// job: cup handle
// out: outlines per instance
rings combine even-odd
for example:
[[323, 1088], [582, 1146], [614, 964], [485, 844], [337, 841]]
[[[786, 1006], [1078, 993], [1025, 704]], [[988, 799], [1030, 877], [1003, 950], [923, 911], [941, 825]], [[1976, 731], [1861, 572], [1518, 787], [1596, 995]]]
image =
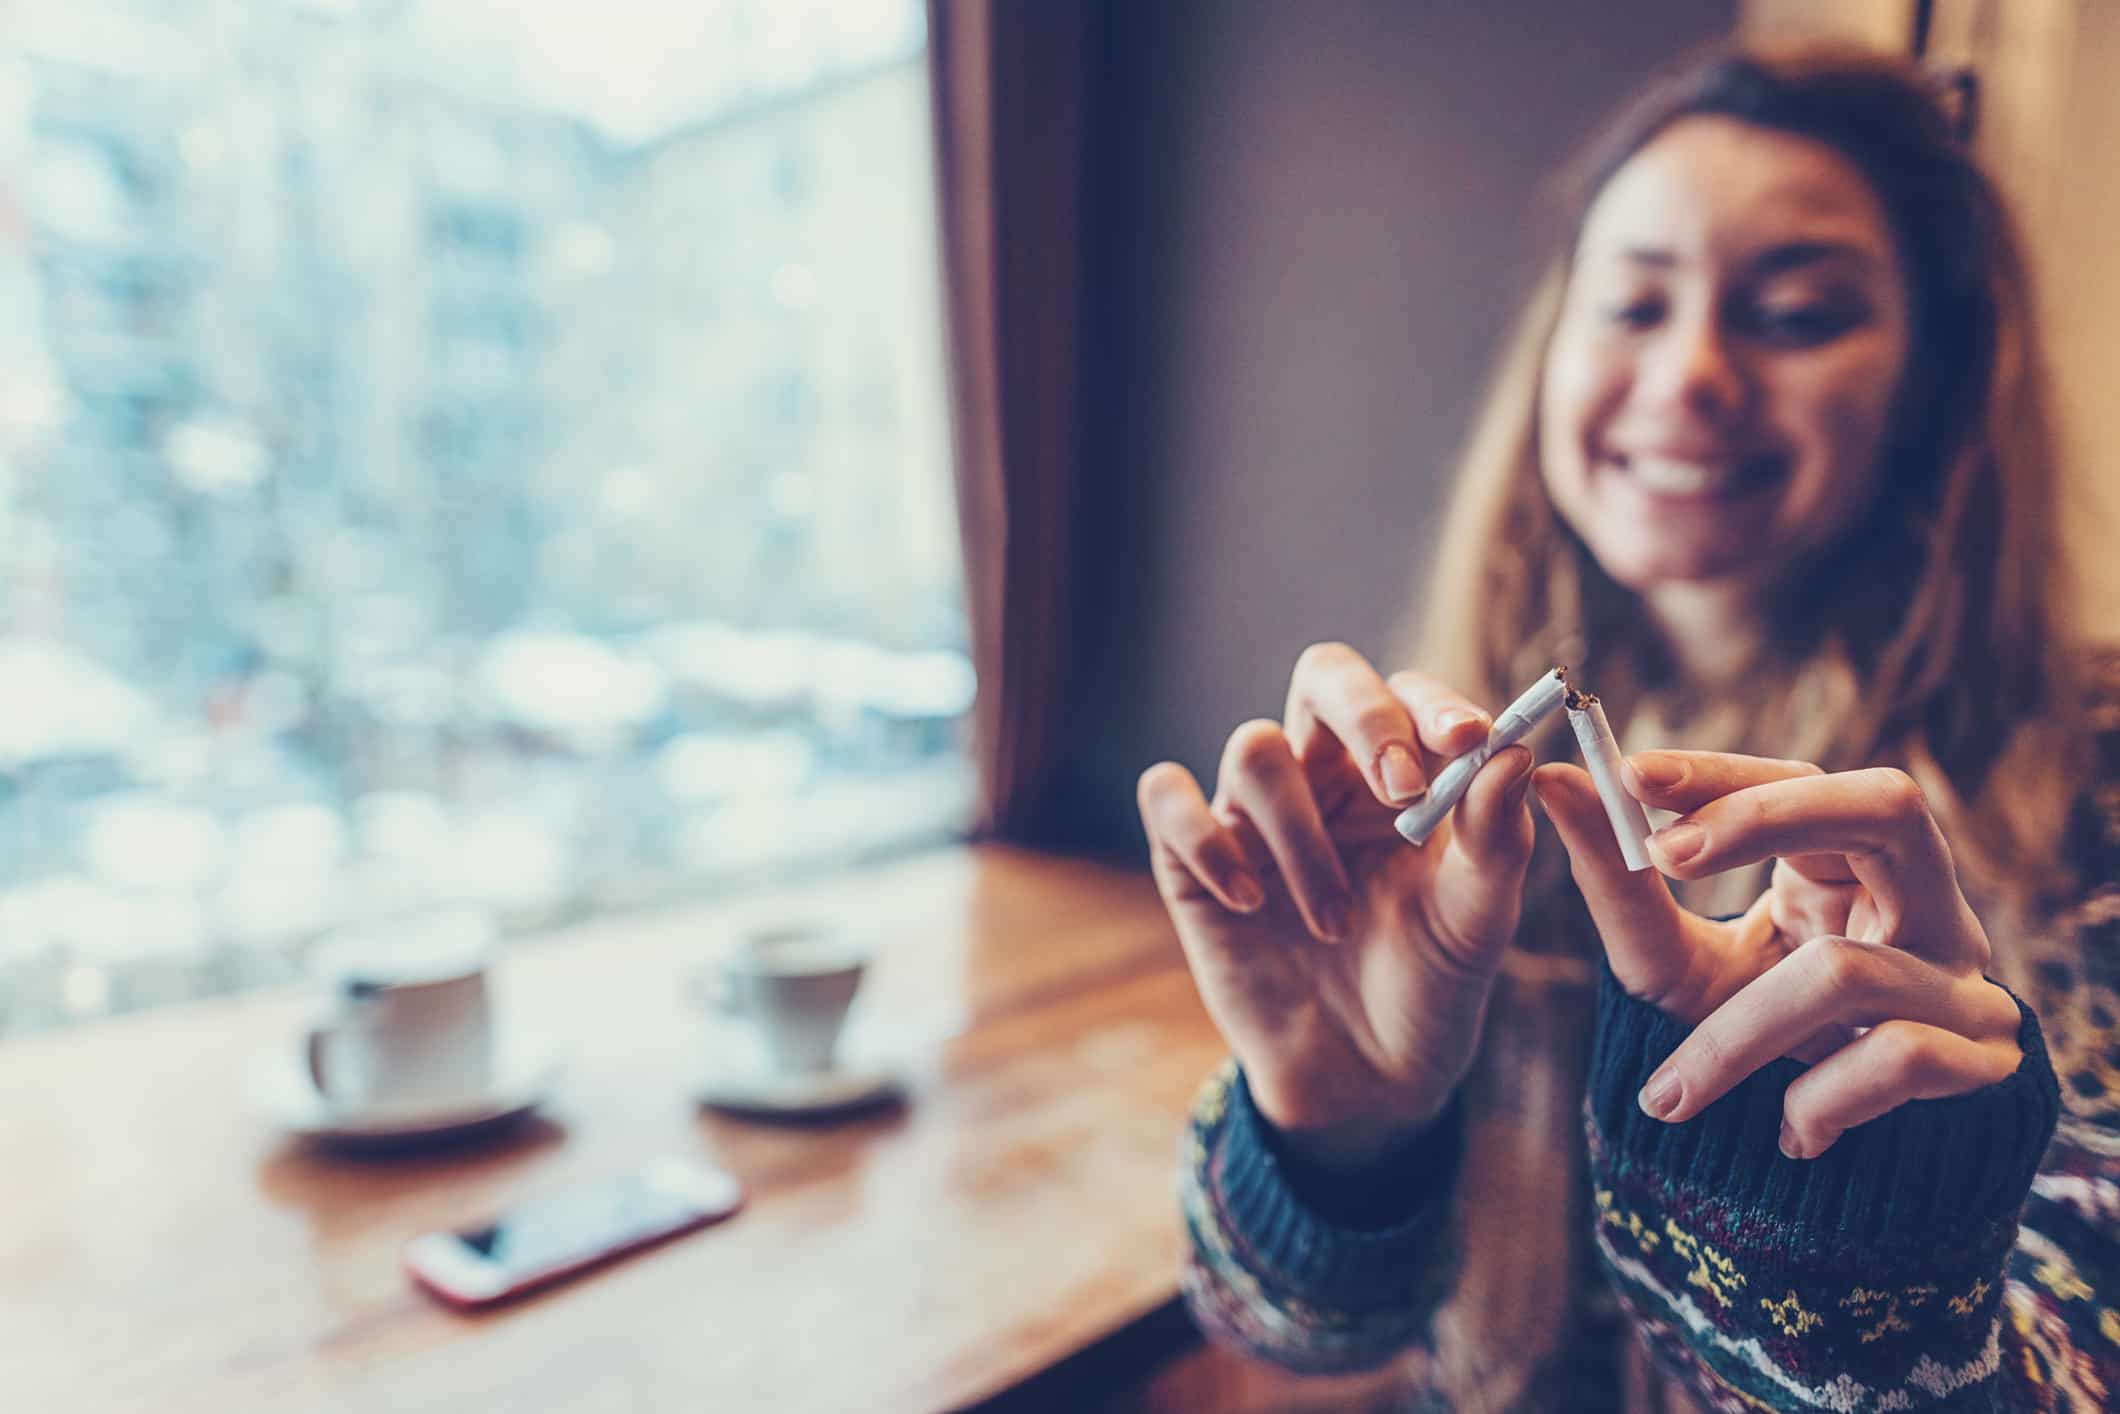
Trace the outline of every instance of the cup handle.
[[306, 1033], [305, 1046], [307, 1069], [314, 1088], [319, 1095], [328, 1095], [329, 1091], [324, 1072], [324, 1043], [335, 1028], [339, 1017], [335, 1016], [327, 1020], [311, 1023]]
[[304, 1051], [308, 1073], [317, 1094], [328, 1097], [329, 1091], [325, 1070], [325, 1043], [333, 1033], [346, 1025], [354, 1015], [372, 1005], [371, 997], [360, 994], [352, 994], [343, 998], [340, 1004], [327, 1015], [310, 1023], [305, 1034]]

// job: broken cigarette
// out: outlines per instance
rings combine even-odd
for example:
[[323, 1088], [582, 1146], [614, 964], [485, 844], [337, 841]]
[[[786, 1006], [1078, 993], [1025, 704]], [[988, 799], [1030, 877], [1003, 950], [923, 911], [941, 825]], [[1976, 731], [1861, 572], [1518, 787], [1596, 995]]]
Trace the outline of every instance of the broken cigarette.
[[1497, 753], [1518, 742], [1561, 706], [1572, 689], [1566, 678], [1564, 667], [1556, 667], [1516, 699], [1496, 718], [1487, 738], [1473, 749], [1447, 763], [1430, 784], [1427, 794], [1396, 816], [1395, 827], [1411, 844], [1422, 845], [1465, 793], [1480, 768]]
[[1650, 829], [1642, 804], [1625, 789], [1620, 774], [1621, 750], [1597, 696], [1571, 688], [1565, 695], [1568, 718], [1630, 873], [1653, 867], [1645, 845]]

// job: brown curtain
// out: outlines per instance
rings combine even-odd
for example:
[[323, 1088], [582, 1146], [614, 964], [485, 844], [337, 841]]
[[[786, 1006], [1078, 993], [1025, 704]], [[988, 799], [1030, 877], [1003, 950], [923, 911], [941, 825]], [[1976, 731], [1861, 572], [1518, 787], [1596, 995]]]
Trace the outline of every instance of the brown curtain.
[[1064, 610], [1075, 411], [1079, 204], [1087, 0], [929, 0], [927, 12], [955, 461], [977, 696], [973, 709], [973, 744], [983, 788], [978, 832], [1003, 839], [1032, 836], [1051, 792], [1065, 637]]

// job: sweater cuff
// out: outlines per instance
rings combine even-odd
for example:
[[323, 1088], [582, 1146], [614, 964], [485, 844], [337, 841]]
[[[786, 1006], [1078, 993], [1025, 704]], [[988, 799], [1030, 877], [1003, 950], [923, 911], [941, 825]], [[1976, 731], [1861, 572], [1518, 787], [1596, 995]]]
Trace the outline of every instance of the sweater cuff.
[[1669, 1184], [1709, 1194], [1732, 1209], [1769, 1212], [1783, 1220], [1788, 1241], [1801, 1245], [1832, 1238], [1853, 1245], [1892, 1244], [1978, 1230], [1998, 1220], [2014, 1220], [2053, 1133], [2059, 1113], [2058, 1090], [2035, 1015], [2019, 1000], [2021, 1064], [2009, 1077], [1972, 1093], [1940, 1100], [1915, 1100], [1844, 1133], [1823, 1156], [1793, 1161], [1778, 1151], [1784, 1091], [1807, 1067], [1786, 1057], [1765, 1065], [1691, 1120], [1672, 1125], [1649, 1117], [1637, 1105], [1638, 1090], [1691, 1031], [1659, 1010], [1628, 995], [1607, 968], [1602, 968], [1597, 1031], [1591, 1060], [1589, 1106], [1607, 1161], [1621, 1169], [1647, 1169]]
[[1601, 985], [1587, 1106], [1597, 1249], [1613, 1285], [1661, 1363], [1700, 1390], [1731, 1391], [1749, 1407], [1863, 1409], [1990, 1408], [2002, 1373], [2002, 1269], [2017, 1232], [2017, 1215], [2057, 1121], [2058, 1092], [2034, 1014], [2019, 1001], [2021, 1063], [2012, 1076], [1964, 1096], [1908, 1103], [1845, 1133], [1818, 1159], [1790, 1160], [1778, 1148], [1784, 1092], [1805, 1066], [1784, 1058], [1762, 1067], [1692, 1120], [1670, 1125], [1644, 1115], [1635, 1101], [1641, 1085], [1690, 1032], [1653, 1007], [1630, 998], [1606, 969]]
[[1388, 1230], [1418, 1219], [1438, 1197], [1448, 1194], [1461, 1159], [1463, 1116], [1456, 1092], [1434, 1119], [1355, 1171], [1324, 1172], [1290, 1151], [1287, 1134], [1258, 1111], [1246, 1087], [1239, 1102], [1244, 1112], [1242, 1123], [1257, 1136], [1246, 1135], [1246, 1144], [1262, 1146], [1279, 1168], [1284, 1183], [1303, 1208], [1333, 1227], [1360, 1232]]
[[[1243, 1264], [1265, 1282], [1314, 1302], [1355, 1309], [1395, 1294], [1403, 1301], [1412, 1270], [1431, 1263], [1448, 1225], [1448, 1208], [1464, 1149], [1464, 1110], [1456, 1094], [1435, 1121], [1399, 1151], [1331, 1193], [1299, 1192], [1274, 1147], [1274, 1128], [1257, 1112], [1240, 1069], [1229, 1083], [1226, 1113], [1208, 1153], [1207, 1185], [1229, 1235], [1244, 1247]], [[1392, 1219], [1384, 1226], [1356, 1227], [1333, 1221], [1326, 1212], [1343, 1213], [1348, 1202]], [[1396, 1189], [1381, 1203], [1380, 1189]]]

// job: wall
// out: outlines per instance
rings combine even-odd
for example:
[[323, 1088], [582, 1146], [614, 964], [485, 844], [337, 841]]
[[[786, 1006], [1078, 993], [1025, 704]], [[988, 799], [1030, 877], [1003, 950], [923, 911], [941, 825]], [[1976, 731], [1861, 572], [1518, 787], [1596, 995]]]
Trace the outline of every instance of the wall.
[[1729, 29], [1733, 4], [1662, 0], [1603, 7], [1553, 0], [1490, 5], [1373, 0], [1160, 0], [1150, 6], [1113, 0], [1098, 11], [1092, 68], [1086, 347], [1079, 540], [1094, 561], [1076, 585], [1059, 842], [1134, 849], [1133, 782], [1143, 766], [1167, 756], [1188, 763], [1209, 789], [1223, 738], [1246, 717], [1279, 714], [1289, 668], [1306, 642], [1335, 637], [1379, 655], [1406, 615], [1455, 451], [1537, 250], [1532, 221], [1541, 180], [1589, 127], [1656, 65]]
[[1976, 150], [2010, 201], [2035, 276], [2044, 352], [2052, 380], [2062, 471], [2060, 489], [2065, 542], [2079, 577], [2081, 620], [2092, 633], [2109, 641], [2120, 622], [2120, 557], [2112, 549], [2120, 527], [2120, 407], [2111, 394], [2120, 366], [2120, 278], [2111, 259], [2120, 201], [2120, 5], [2098, 0], [1944, 0], [1935, 9], [1930, 54], [1939, 61], [1972, 67], [1979, 83]]

